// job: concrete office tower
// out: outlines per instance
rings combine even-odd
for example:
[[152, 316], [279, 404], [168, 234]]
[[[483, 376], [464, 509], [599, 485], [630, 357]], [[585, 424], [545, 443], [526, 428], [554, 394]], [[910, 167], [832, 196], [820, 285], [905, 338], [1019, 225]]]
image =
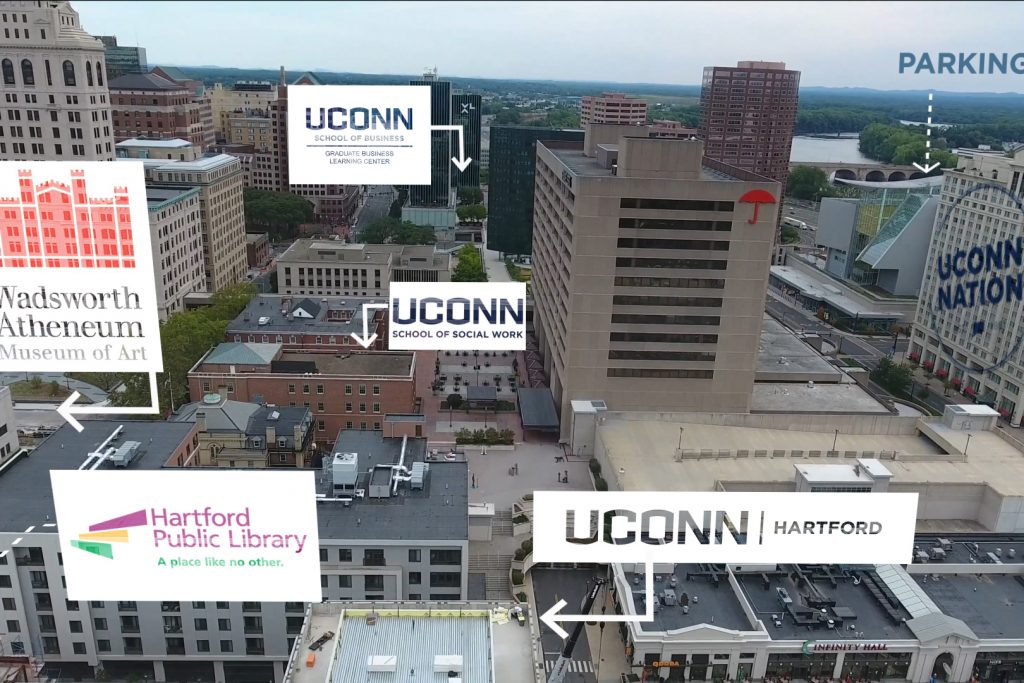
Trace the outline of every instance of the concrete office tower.
[[140, 137], [160, 139], [183, 139], [202, 148], [206, 147], [207, 135], [202, 105], [195, 101], [194, 94], [186, 87], [152, 73], [144, 74], [126, 74], [112, 80], [109, 85], [116, 142]]
[[647, 102], [640, 98], [620, 93], [606, 92], [599, 96], [582, 96], [580, 107], [580, 120], [582, 127], [591, 123], [625, 125], [644, 125], [647, 121]]
[[148, 67], [145, 48], [119, 45], [116, 36], [98, 36], [105, 46], [107, 81], [111, 80], [125, 74], [141, 74], [148, 72]]
[[736, 67], [708, 67], [704, 69], [700, 106], [700, 132], [706, 146], [705, 152], [708, 157], [775, 180], [785, 185], [789, 171], [789, 161], [796, 118], [800, 72], [786, 69], [783, 62], [765, 62], [739, 61]]
[[[410, 186], [409, 202], [411, 206], [424, 207], [448, 207], [451, 202], [451, 172], [455, 168], [450, 159], [450, 139], [455, 137], [449, 132], [431, 132], [431, 181], [429, 185]], [[410, 85], [429, 86], [431, 94], [431, 125], [450, 125], [452, 115], [451, 82], [438, 80], [437, 70], [427, 70], [422, 79], [410, 81]]]
[[3, 136], [0, 140], [0, 160], [110, 160], [114, 158], [114, 141], [104, 66], [105, 56], [103, 43], [83, 31], [77, 12], [66, 2], [36, 1], [3, 2], [0, 8], [0, 69], [5, 97], [2, 113]]
[[146, 189], [158, 310], [161, 321], [166, 319], [170, 314], [184, 310], [185, 295], [205, 289], [205, 279], [202, 242], [202, 214], [200, 210], [200, 188], [164, 187], [148, 183]]
[[749, 412], [780, 189], [778, 182], [705, 158], [701, 141], [648, 138], [646, 130], [630, 126], [590, 125], [584, 144], [538, 141], [533, 260], [534, 322], [553, 396], [561, 414], [562, 437], [569, 435], [572, 399], [604, 399], [610, 410]]
[[[1024, 218], [1018, 205], [1024, 195], [1024, 149], [1018, 148], [1011, 156], [995, 151], [959, 150], [957, 169], [945, 169], [942, 193], [927, 258], [909, 352], [938, 376], [945, 375], [960, 391], [1001, 412], [1015, 427], [1020, 425], [1024, 416], [1024, 402], [1020, 394], [1024, 381], [1024, 360], [1020, 351], [1024, 322], [1020, 298], [1021, 240], [1024, 235]], [[950, 301], [944, 304], [939, 299], [939, 291], [949, 293]], [[963, 291], [963, 298], [958, 301], [956, 290]]]
[[176, 188], [199, 188], [199, 207], [202, 223], [202, 247], [206, 291], [214, 292], [242, 280], [247, 272], [246, 242], [243, 203], [243, 174], [241, 163], [230, 155], [222, 154], [202, 157], [193, 161], [161, 161], [145, 162], [147, 183]]
[[536, 143], [540, 140], [576, 141], [582, 143], [585, 133], [581, 130], [554, 129], [520, 126], [491, 126], [490, 131], [490, 152], [489, 167], [487, 248], [507, 254], [530, 254], [533, 234]]
[[[476, 188], [480, 187], [480, 173], [482, 157], [481, 146], [481, 112], [482, 100], [479, 94], [456, 93], [452, 95], [451, 119], [453, 124], [462, 126], [464, 138], [464, 149], [465, 155], [473, 160], [464, 171], [459, 171], [457, 167], [452, 167], [453, 184], [458, 188], [469, 187]], [[458, 156], [458, 138], [453, 134], [452, 139], [452, 156]]]

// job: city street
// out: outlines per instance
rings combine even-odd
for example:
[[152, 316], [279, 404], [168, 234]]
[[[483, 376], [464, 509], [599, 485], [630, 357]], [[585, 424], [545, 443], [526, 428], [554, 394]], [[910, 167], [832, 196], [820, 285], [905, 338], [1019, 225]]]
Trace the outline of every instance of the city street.
[[[561, 598], [568, 604], [564, 610], [565, 614], [579, 614], [580, 605], [587, 591], [587, 581], [595, 576], [592, 571], [580, 570], [534, 568], [530, 573], [533, 583], [536, 608], [539, 614], [544, 613]], [[592, 654], [589, 647], [587, 634], [585, 628], [572, 651], [570, 666], [565, 676], [565, 683], [596, 683]], [[542, 634], [541, 638], [544, 655], [546, 674], [550, 672], [564, 645], [564, 641], [560, 637], [545, 626], [541, 625]], [[561, 624], [571, 635], [575, 623], [568, 622]], [[595, 606], [601, 604], [600, 596]]]
[[368, 186], [362, 206], [357, 211], [351, 229], [353, 238], [360, 231], [375, 220], [388, 215], [390, 207], [395, 198], [393, 187], [385, 185]]

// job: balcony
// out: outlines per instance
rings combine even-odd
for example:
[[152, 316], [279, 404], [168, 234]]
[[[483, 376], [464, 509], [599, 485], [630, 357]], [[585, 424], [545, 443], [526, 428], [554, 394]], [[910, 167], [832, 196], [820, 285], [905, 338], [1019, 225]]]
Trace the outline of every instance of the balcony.
[[125, 647], [125, 655], [143, 655], [143, 649], [140, 644], [139, 646]]
[[186, 654], [184, 645], [174, 646], [168, 645], [166, 651], [168, 655], [184, 655]]
[[386, 560], [382, 557], [378, 558], [368, 557], [364, 557], [362, 564], [362, 566], [367, 567], [381, 567], [386, 566]]

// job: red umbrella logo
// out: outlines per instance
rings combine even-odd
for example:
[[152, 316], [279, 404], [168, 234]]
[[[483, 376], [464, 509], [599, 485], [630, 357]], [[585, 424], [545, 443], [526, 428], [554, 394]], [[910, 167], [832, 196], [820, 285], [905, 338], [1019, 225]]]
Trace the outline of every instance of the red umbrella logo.
[[741, 196], [739, 200], [742, 203], [752, 203], [754, 207], [753, 217], [747, 223], [754, 224], [758, 221], [759, 207], [762, 204], [776, 204], [776, 199], [770, 193], [762, 189], [754, 189]]

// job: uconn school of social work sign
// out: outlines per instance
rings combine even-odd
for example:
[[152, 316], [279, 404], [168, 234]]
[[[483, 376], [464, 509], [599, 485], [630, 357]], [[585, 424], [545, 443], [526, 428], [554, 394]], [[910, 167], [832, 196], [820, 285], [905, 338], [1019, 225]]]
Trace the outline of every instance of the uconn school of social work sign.
[[509, 351], [525, 349], [526, 295], [525, 283], [392, 283], [390, 287], [389, 316], [389, 348], [393, 350], [498, 350]]
[[297, 85], [288, 87], [288, 121], [289, 175], [291, 182], [302, 184], [388, 184], [427, 185], [431, 183], [431, 115], [429, 86], [337, 86]]

